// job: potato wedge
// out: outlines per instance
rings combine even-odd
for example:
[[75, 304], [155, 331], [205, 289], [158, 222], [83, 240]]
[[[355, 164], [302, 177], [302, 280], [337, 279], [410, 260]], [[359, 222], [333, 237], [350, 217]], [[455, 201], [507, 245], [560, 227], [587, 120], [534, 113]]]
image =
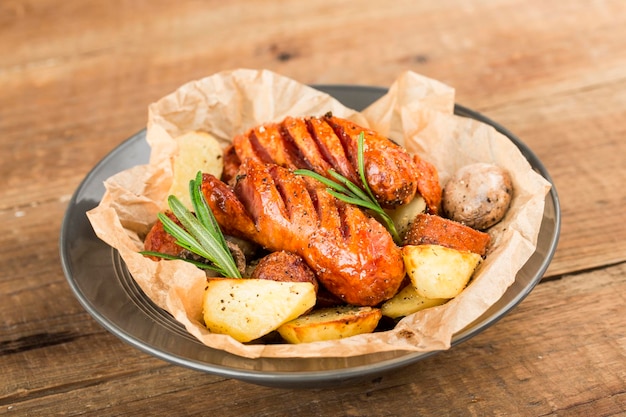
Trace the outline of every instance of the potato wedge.
[[309, 282], [282, 282], [260, 279], [208, 278], [203, 303], [203, 313], [205, 324], [211, 332], [229, 335], [241, 342], [247, 342], [256, 339], [269, 333], [285, 323], [296, 318], [309, 310], [315, 305], [316, 299], [314, 285]]
[[423, 197], [416, 195], [414, 199], [407, 204], [398, 207], [394, 209], [385, 210], [392, 220], [400, 237], [403, 238], [410, 227], [411, 224], [418, 214], [426, 212], [426, 203]]
[[288, 322], [282, 325], [277, 329], [279, 334], [288, 342], [293, 344], [340, 339], [360, 334], [373, 332], [382, 316], [380, 309], [369, 307], [341, 306], [337, 307], [319, 309]]
[[409, 284], [401, 290], [392, 298], [384, 303], [381, 307], [381, 311], [384, 316], [392, 318], [397, 318], [406, 316], [422, 310], [444, 304], [449, 299], [445, 298], [438, 298], [432, 299], [421, 296], [413, 285]]
[[438, 245], [410, 245], [402, 247], [402, 254], [407, 272], [418, 294], [426, 298], [454, 298], [463, 290], [469, 281], [474, 271], [483, 258], [479, 255], [469, 251], [462, 251]]
[[174, 195], [179, 198], [184, 205], [190, 209], [192, 208], [189, 192], [189, 181], [195, 178], [198, 171], [205, 173], [209, 173], [219, 178], [223, 170], [223, 150], [221, 145], [216, 138], [206, 132], [200, 131], [191, 131], [180, 136], [175, 139], [178, 146], [178, 153], [173, 162], [173, 181], [168, 194]]

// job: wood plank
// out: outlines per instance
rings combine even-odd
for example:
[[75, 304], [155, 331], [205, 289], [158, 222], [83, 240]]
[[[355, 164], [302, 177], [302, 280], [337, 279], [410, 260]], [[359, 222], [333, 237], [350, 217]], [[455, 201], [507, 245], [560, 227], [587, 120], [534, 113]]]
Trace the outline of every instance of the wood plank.
[[[626, 354], [626, 337], [621, 329], [626, 311], [626, 263], [613, 267], [542, 283], [510, 314], [497, 324], [464, 344], [396, 372], [358, 385], [328, 389], [295, 391], [263, 387], [216, 377], [153, 361], [97, 335], [69, 342], [58, 349], [46, 349], [47, 360], [37, 360], [37, 351], [23, 352], [27, 366], [14, 384], [13, 393], [0, 398], [2, 406], [23, 414], [36, 411], [46, 414], [89, 412], [97, 415], [138, 414], [152, 410], [167, 414], [240, 416], [245, 415], [329, 415], [341, 409], [348, 415], [372, 416], [429, 414], [446, 415], [547, 415], [605, 415], [612, 410], [626, 409], [626, 368], [623, 360]], [[46, 381], [49, 386], [37, 388], [40, 395], [29, 395], [28, 381]], [[71, 368], [60, 362], [69, 354], [76, 359]], [[95, 342], [93, 358], [86, 355], [84, 349]], [[109, 351], [109, 364], [103, 374], [97, 371], [106, 360]], [[0, 364], [15, 360], [12, 356], [0, 356]], [[73, 379], [86, 381], [80, 386], [70, 385]], [[38, 363], [46, 365], [43, 378]], [[105, 343], [105, 351], [97, 343]], [[87, 378], [93, 371], [97, 377]]]
[[618, 81], [587, 89], [574, 90], [566, 94], [543, 97], [513, 103], [485, 112], [489, 116], [500, 121], [517, 134], [536, 154], [543, 162], [555, 182], [562, 210], [562, 233], [556, 255], [546, 275], [551, 276], [626, 261], [626, 225], [623, 212], [626, 195], [623, 186], [626, 182], [626, 143], [623, 139], [626, 133], [623, 121], [626, 117], [626, 78]]
[[[622, 325], [625, 314], [626, 232], [622, 214], [625, 201], [624, 123], [626, 104], [626, 9], [620, 0], [565, 2], [529, 2], [521, 0], [416, 2], [403, 0], [391, 4], [385, 0], [303, 2], [295, 0], [248, 3], [192, 0], [139, 2], [109, 1], [8, 0], [0, 2], [0, 178], [0, 263], [0, 318], [0, 414], [37, 415], [79, 414], [104, 415], [136, 414], [235, 415], [434, 415], [615, 415], [626, 410], [626, 336]], [[563, 210], [563, 230], [557, 254], [544, 280], [521, 305], [494, 327], [456, 348], [389, 375], [353, 386], [324, 390], [280, 390], [251, 385], [177, 367], [140, 352], [106, 332], [83, 310], [67, 286], [59, 263], [58, 236], [67, 201], [86, 173], [111, 149], [145, 125], [147, 105], [183, 83], [227, 68], [267, 68], [306, 83], [342, 83], [387, 86], [404, 70], [413, 70], [455, 86], [458, 102], [485, 113], [517, 134], [541, 158], [556, 182]]]
[[[522, 7], [517, 1], [495, 2], [484, 11], [490, 21], [501, 15], [511, 15], [506, 24], [495, 23], [479, 30], [472, 19], [475, 9], [454, 10], [439, 32], [429, 34], [414, 23], [416, 16], [430, 23], [442, 21], [445, 5], [410, 5], [401, 13], [389, 7], [364, 22], [368, 40], [389, 46], [381, 58], [383, 69], [366, 70], [368, 57], [339, 23], [346, 13], [364, 13], [347, 4], [333, 10], [327, 19], [311, 21], [286, 46], [270, 52], [284, 23], [284, 13], [270, 7], [267, 12], [273, 26], [254, 20], [247, 22], [256, 35], [243, 55], [251, 57], [250, 66], [271, 68], [305, 82], [350, 82], [387, 85], [404, 69], [416, 70], [450, 83], [458, 89], [460, 101], [480, 109], [518, 134], [544, 161], [557, 183], [565, 212], [564, 236], [576, 235], [570, 246], [575, 249], [564, 260], [559, 253], [548, 275], [557, 275], [624, 259], [624, 226], [613, 217], [581, 218], [622, 201], [612, 184], [623, 182], [624, 173], [611, 146], [621, 146], [620, 114], [610, 109], [623, 109], [624, 57], [615, 36], [626, 17], [615, 2], [603, 6], [547, 4], [542, 12]], [[0, 189], [0, 208], [23, 212], [23, 207], [48, 201], [68, 199], [86, 172], [117, 144], [144, 126], [147, 104], [189, 80], [231, 66], [239, 66], [226, 41], [212, 38], [227, 30], [225, 22], [212, 22], [210, 9], [198, 11], [195, 3], [185, 3], [173, 11], [162, 2], [156, 5], [150, 19], [133, 17], [146, 15], [141, 5], [112, 13], [104, 3], [92, 8], [75, 1], [57, 9], [54, 2], [27, 2], [10, 10], [15, 17], [12, 25], [4, 26], [0, 42], [18, 45], [14, 54], [3, 56], [4, 70], [0, 71], [0, 132], [0, 146], [11, 151], [3, 154], [0, 173], [10, 186]], [[550, 148], [588, 142], [587, 136], [603, 146], [594, 145], [594, 160], [581, 148], [585, 172], [584, 182], [568, 180], [575, 166], [567, 161], [552, 161], [561, 154]], [[418, 55], [424, 44], [437, 53], [447, 46], [453, 53], [452, 62], [430, 51], [425, 62], [408, 62], [402, 57], [411, 51]], [[595, 48], [565, 48], [567, 37], [575, 24]], [[176, 38], [163, 33], [172, 15], [194, 21]], [[320, 45], [334, 45], [331, 54], [346, 56], [354, 67], [351, 71], [332, 59], [319, 59], [328, 49]], [[67, 31], [54, 31], [43, 22], [50, 13], [67, 27]], [[407, 39], [395, 39], [394, 31], [381, 31], [378, 27], [399, 27], [398, 33], [405, 33], [408, 25], [416, 26]], [[581, 72], [592, 59], [601, 59], [603, 64], [591, 77]], [[137, 54], [139, 40], [159, 34], [161, 42], [144, 45]], [[294, 4], [291, 13], [306, 14], [313, 5]], [[225, 15], [234, 15], [236, 6], [216, 5]], [[215, 31], [208, 31], [199, 23], [204, 17], [216, 25]], [[543, 12], [550, 21], [538, 25], [535, 14]], [[93, 36], [76, 37], [90, 24]], [[29, 47], [18, 41], [32, 35]], [[275, 54], [286, 54], [293, 57], [282, 61]], [[593, 86], [602, 80], [610, 83], [597, 89]], [[312, 43], [309, 32], [321, 33]], [[41, 31], [33, 32], [33, 25], [45, 25]], [[581, 200], [581, 189], [584, 195], [603, 194]], [[164, 53], [156, 63], [151, 54]], [[575, 19], [584, 7], [585, 19]], [[487, 39], [494, 31], [502, 36]], [[43, 177], [47, 187], [38, 186]], [[73, 12], [82, 19], [70, 19]], [[572, 114], [571, 108], [584, 109]]]
[[[332, 2], [328, 0], [314, 3], [291, 1], [280, 3], [266, 2], [248, 15], [237, 3], [181, 1], [175, 7], [164, 1], [129, 5], [122, 2], [93, 1], [88, 6], [77, 0], [65, 2], [61, 8], [54, 1], [18, 2], [13, 6], [5, 6], [7, 19], [0, 38], [14, 49], [0, 63], [16, 72], [35, 67], [53, 66], [88, 56], [103, 55], [134, 56], [140, 68], [143, 60], [153, 56], [152, 65], [180, 65], [182, 72], [188, 72], [196, 63], [198, 74], [207, 73], [204, 69], [239, 67], [243, 62], [284, 67], [284, 73], [307, 82], [354, 82], [355, 75], [365, 83], [388, 85], [400, 71], [421, 66], [429, 74], [459, 87], [461, 91], [482, 91], [482, 97], [493, 96], [493, 92], [533, 95], [534, 86], [560, 84], [564, 87], [581, 75], [580, 70], [601, 59], [604, 70], [616, 70], [624, 58], [618, 54], [625, 13], [619, 1], [562, 3], [556, 2], [529, 7], [523, 0], [493, 1], [476, 7], [449, 0], [432, 3], [404, 1], [391, 8], [384, 0], [369, 0], [366, 6], [361, 2]], [[346, 30], [345, 21], [358, 22], [358, 28]], [[250, 47], [235, 55], [231, 53], [233, 47], [240, 48], [249, 43]], [[510, 95], [504, 94], [496, 102], [507, 103]], [[366, 52], [375, 47], [378, 52], [375, 58]], [[587, 47], [571, 48], [572, 42]], [[298, 24], [294, 31], [293, 20], [300, 17]], [[31, 39], [29, 46], [20, 41], [27, 38]], [[307, 60], [313, 67], [299, 65]], [[208, 60], [212, 56], [223, 60]]]

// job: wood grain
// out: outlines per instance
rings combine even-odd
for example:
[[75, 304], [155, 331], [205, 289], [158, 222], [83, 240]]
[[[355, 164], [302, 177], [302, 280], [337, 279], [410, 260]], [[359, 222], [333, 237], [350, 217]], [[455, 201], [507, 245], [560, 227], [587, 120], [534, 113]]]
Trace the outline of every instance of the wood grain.
[[500, 121], [524, 140], [544, 163], [554, 181], [562, 209], [562, 226], [560, 242], [555, 258], [548, 271], [548, 275], [554, 275], [623, 262], [626, 252], [626, 227], [623, 210], [626, 195], [620, 190], [626, 182], [626, 143], [623, 139], [626, 129], [620, 121], [626, 118], [626, 79], [590, 89], [575, 90], [567, 94], [533, 99], [509, 104], [494, 111], [485, 112], [489, 116]]
[[[103, 333], [69, 341], [47, 350], [47, 358], [39, 358], [36, 349], [0, 357], [0, 365], [22, 370], [10, 376], [11, 386], [0, 395], [0, 407], [12, 403], [13, 410], [25, 414], [39, 412], [49, 415], [86, 412], [96, 415], [108, 415], [111, 408], [117, 413], [134, 415], [153, 410], [170, 415], [253, 415], [257, 416], [330, 415], [342, 410], [344, 415], [374, 416], [421, 415], [437, 410], [437, 415], [482, 415], [611, 415], [601, 412], [626, 408], [626, 370], [623, 365], [626, 335], [623, 329], [623, 318], [626, 312], [626, 266], [622, 265], [540, 284], [523, 303], [496, 325], [466, 343], [401, 370], [356, 386], [294, 391], [262, 387], [186, 370], [145, 356]], [[562, 372], [572, 366], [583, 379], [571, 380], [572, 372]], [[69, 354], [73, 359], [71, 367], [64, 360]], [[92, 376], [82, 381], [85, 374]]]
[[[626, 61], [614, 39], [615, 28], [626, 20], [625, 12], [613, 2], [590, 8], [588, 4], [544, 6], [543, 12], [548, 20], [537, 24], [537, 10], [511, 2], [497, 2], [482, 12], [491, 24], [477, 30], [476, 10], [461, 9], [449, 14], [452, 2], [426, 6], [403, 4], [403, 8], [384, 8], [378, 1], [371, 4], [376, 13], [362, 11], [364, 24], [358, 46], [340, 20], [356, 10], [349, 2], [314, 20], [292, 35], [278, 38], [283, 44], [296, 38], [292, 47], [278, 47], [277, 34], [287, 29], [284, 19], [297, 11], [306, 16], [314, 6], [295, 4], [280, 10], [272, 2], [263, 13], [273, 25], [240, 16], [248, 29], [239, 37], [229, 37], [225, 19], [216, 22], [212, 15], [234, 16], [238, 6], [212, 4], [197, 8], [197, 2], [183, 2], [174, 10], [159, 2], [146, 10], [136, 7], [87, 6], [80, 2], [67, 2], [60, 8], [49, 2], [10, 2], [2, 6], [15, 16], [0, 32], [4, 50], [14, 49], [14, 54], [3, 54], [0, 87], [4, 92], [0, 128], [3, 133], [0, 143], [15, 163], [4, 164], [1, 172], [12, 186], [0, 189], [0, 208], [20, 207], [54, 198], [68, 199], [84, 174], [114, 146], [145, 126], [146, 105], [183, 83], [226, 68], [245, 67], [268, 68], [308, 83], [345, 83], [389, 85], [401, 71], [410, 69], [441, 80], [457, 88], [459, 102], [483, 112], [510, 129], [535, 151], [554, 178], [565, 210], [563, 234], [582, 232], [584, 241], [571, 242], [578, 249], [562, 262], [560, 251], [548, 274], [559, 274], [579, 269], [588, 257], [596, 257], [592, 266], [624, 260], [625, 227], [613, 228], [616, 219], [604, 216], [602, 224], [574, 221], [578, 217], [621, 202], [621, 195], [610, 191], [623, 180], [614, 169], [624, 151], [619, 121], [623, 114], [623, 71]], [[591, 147], [598, 155], [583, 167], [558, 157], [574, 141], [583, 153]], [[567, 182], [573, 169], [584, 169], [598, 199], [576, 198], [591, 191]], [[386, 46], [372, 71], [369, 63], [368, 44]], [[400, 56], [410, 51], [423, 58], [392, 64], [384, 55]], [[589, 48], [571, 48], [567, 35], [575, 30]], [[230, 54], [233, 39], [252, 49]], [[445, 24], [428, 33], [416, 21]], [[583, 234], [587, 231], [612, 238], [590, 242]], [[575, 75], [584, 62], [591, 66], [593, 74]], [[436, 59], [428, 57], [435, 53], [419, 52], [420, 46], [445, 54]], [[41, 190], [32, 179], [47, 177], [47, 186]], [[137, 50], [141, 40], [157, 33], [158, 37]], [[184, 30], [173, 32], [175, 26], [191, 20]], [[55, 32], [50, 20], [65, 28], [62, 33]], [[42, 145], [35, 147], [23, 138], [33, 138]], [[505, 26], [495, 16], [510, 16]], [[89, 26], [90, 36], [77, 36]], [[379, 27], [396, 27], [397, 31], [374, 29]], [[563, 122], [573, 127], [563, 134]], [[350, 74], [360, 68], [360, 79]], [[200, 21], [214, 29], [204, 31]], [[590, 147], [589, 134], [597, 138]], [[597, 181], [604, 183], [601, 189], [594, 188]], [[523, 131], [515, 121], [527, 124]], [[73, 13], [82, 19], [70, 19]], [[245, 57], [251, 62], [237, 61]]]
[[[307, 415], [380, 416], [437, 415], [610, 416], [626, 414], [626, 280], [626, 229], [624, 218], [626, 171], [626, 4], [618, 0], [577, 1], [501, 0], [490, 1], [444, 0], [433, 2], [367, 0], [273, 1], [103, 1], [3, 0], [0, 4], [0, 221], [0, 415], [167, 415], [278, 416]], [[402, 71], [411, 70], [455, 86], [458, 102], [479, 111], [510, 129], [540, 157], [556, 184], [562, 211], [562, 231], [558, 249], [544, 281], [514, 311], [482, 334], [454, 348], [389, 375], [351, 386], [322, 390], [281, 390], [252, 385], [173, 366], [128, 346], [98, 325], [78, 303], [66, 282], [60, 263], [58, 240], [63, 216], [71, 195], [89, 170], [118, 144], [145, 126], [148, 104], [187, 82], [219, 71], [241, 67], [270, 69], [304, 83], [388, 86]]]

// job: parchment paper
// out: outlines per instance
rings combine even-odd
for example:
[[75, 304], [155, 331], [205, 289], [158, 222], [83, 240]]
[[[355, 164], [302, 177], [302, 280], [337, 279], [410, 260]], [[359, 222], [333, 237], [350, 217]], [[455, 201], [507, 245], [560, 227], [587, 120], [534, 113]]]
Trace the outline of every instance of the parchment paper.
[[[87, 214], [98, 237], [119, 251], [131, 274], [146, 294], [158, 305], [169, 312], [192, 334], [208, 346], [246, 357], [343, 357], [383, 351], [432, 351], [450, 348], [452, 336], [476, 319], [498, 300], [515, 279], [516, 274], [534, 251], [542, 217], [545, 197], [550, 188], [549, 182], [535, 172], [514, 144], [491, 127], [477, 121], [453, 115], [454, 90], [439, 82], [408, 71], [400, 75], [386, 95], [360, 113], [344, 106], [329, 95], [269, 71], [240, 69], [220, 73], [188, 83], [148, 107], [147, 139], [151, 147], [150, 162], [114, 175], [105, 182], [106, 191], [101, 203]], [[157, 213], [163, 209], [172, 178], [172, 161], [177, 151], [175, 137], [188, 131], [204, 130], [214, 135], [226, 146], [234, 135], [262, 123], [281, 120], [287, 116], [320, 116], [329, 112], [375, 129], [437, 166], [442, 184], [461, 166], [478, 161], [495, 163], [506, 168], [513, 178], [514, 196], [506, 217], [489, 231], [493, 243], [485, 260], [466, 289], [457, 297], [444, 305], [419, 312], [402, 319], [393, 330], [356, 336], [342, 340], [295, 345], [283, 344], [242, 344], [225, 335], [211, 334], [202, 323], [202, 300], [206, 273], [183, 261], [152, 261], [137, 253], [143, 249], [142, 239], [156, 219]]]

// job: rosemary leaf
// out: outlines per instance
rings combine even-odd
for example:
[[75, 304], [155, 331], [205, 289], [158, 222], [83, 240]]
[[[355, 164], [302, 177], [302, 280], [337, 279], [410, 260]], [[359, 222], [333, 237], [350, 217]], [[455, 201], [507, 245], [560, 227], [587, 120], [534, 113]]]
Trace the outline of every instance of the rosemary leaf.
[[303, 169], [295, 170], [295, 174], [308, 176], [319, 181], [328, 187], [327, 190], [330, 194], [342, 201], [365, 208], [373, 212], [376, 217], [383, 223], [396, 243], [400, 243], [400, 238], [392, 220], [379, 204], [370, 188], [365, 176], [364, 161], [364, 135], [362, 131], [359, 136], [357, 144], [358, 162], [358, 173], [362, 183], [362, 188], [358, 186], [342, 175], [331, 169], [326, 172], [337, 181], [334, 181], [310, 170]]
[[370, 188], [365, 176], [364, 159], [364, 134], [365, 133], [361, 132], [358, 139], [358, 150], [357, 154], [358, 158], [358, 169], [359, 173], [363, 186], [368, 194], [372, 201], [375, 201], [378, 206], [380, 207], [374, 195]]
[[223, 276], [239, 278], [241, 277], [230, 252], [216, 235], [214, 230], [208, 230], [204, 226], [182, 203], [179, 199], [172, 195], [167, 199], [171, 210], [191, 236], [193, 236], [202, 249], [201, 253], [196, 253], [207, 259], [221, 269]]
[[208, 264], [191, 259], [183, 258], [176, 256], [154, 251], [140, 251], [139, 253], [145, 256], [150, 256], [159, 257], [163, 259], [170, 260], [181, 260], [192, 264], [197, 267], [202, 269], [206, 269], [218, 272], [220, 271], [218, 268], [210, 264]]
[[162, 223], [165, 231], [176, 239], [176, 243], [186, 249], [198, 255], [206, 258], [208, 255], [194, 237], [189, 234], [188, 232], [161, 212], [157, 216]]
[[359, 199], [368, 201], [371, 200], [375, 201], [367, 194], [360, 188], [345, 177], [338, 173], [333, 170], [329, 170], [328, 173], [335, 178], [343, 183], [347, 188], [352, 196]]
[[180, 259], [192, 263], [201, 268], [213, 270], [226, 277], [241, 278], [241, 274], [238, 269], [224, 237], [214, 216], [201, 191], [202, 175], [199, 171], [194, 179], [190, 181], [189, 190], [195, 215], [174, 195], [168, 196], [168, 206], [182, 227], [163, 213], [159, 213], [158, 217], [167, 233], [174, 237], [177, 245], [209, 261], [212, 265], [156, 252], [141, 252], [147, 255], [156, 256], [166, 259]]
[[[305, 169], [299, 169], [294, 171], [294, 174], [306, 176], [313, 178], [330, 188], [342, 193], [349, 193], [349, 190], [340, 184], [317, 173], [313, 171]], [[329, 170], [328, 172], [330, 173], [335, 171]]]
[[342, 194], [331, 189], [329, 189], [326, 191], [338, 199], [349, 204], [360, 206], [366, 208], [377, 213], [378, 207], [370, 201], [361, 199], [343, 194]]
[[195, 181], [190, 181], [190, 190], [191, 200], [197, 217], [201, 223], [207, 230], [218, 242], [223, 247], [227, 247], [226, 241], [212, 212], [201, 190], [202, 176], [201, 172], [197, 172]]

